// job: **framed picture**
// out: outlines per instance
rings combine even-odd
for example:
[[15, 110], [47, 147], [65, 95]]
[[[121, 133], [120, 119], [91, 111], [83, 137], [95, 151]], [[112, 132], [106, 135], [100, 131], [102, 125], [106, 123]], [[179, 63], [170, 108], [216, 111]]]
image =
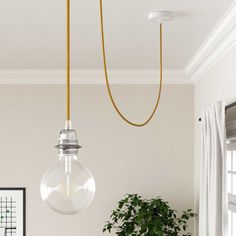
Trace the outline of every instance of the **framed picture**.
[[24, 188], [0, 188], [0, 236], [25, 236], [26, 234], [26, 211], [25, 213], [26, 207], [26, 189]]

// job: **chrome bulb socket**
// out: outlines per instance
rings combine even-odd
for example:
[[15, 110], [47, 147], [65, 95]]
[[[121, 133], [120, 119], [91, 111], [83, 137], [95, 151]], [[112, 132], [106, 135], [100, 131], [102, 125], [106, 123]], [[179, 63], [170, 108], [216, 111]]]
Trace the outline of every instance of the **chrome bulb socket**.
[[78, 155], [78, 149], [79, 149], [82, 147], [78, 144], [77, 133], [76, 131], [72, 129], [70, 121], [67, 121], [66, 124], [65, 129], [61, 130], [60, 132], [60, 136], [58, 140], [58, 145], [55, 147], [59, 150], [58, 151], [59, 156], [70, 155]]

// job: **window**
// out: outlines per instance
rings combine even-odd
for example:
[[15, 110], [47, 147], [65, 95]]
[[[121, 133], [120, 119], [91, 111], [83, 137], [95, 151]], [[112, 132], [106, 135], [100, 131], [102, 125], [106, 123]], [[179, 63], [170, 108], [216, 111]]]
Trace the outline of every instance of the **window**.
[[227, 180], [228, 184], [227, 188], [228, 194], [228, 216], [229, 224], [228, 226], [229, 236], [236, 236], [236, 106], [234, 106], [229, 109], [227, 109], [226, 116], [226, 125], [227, 147]]
[[227, 147], [227, 168], [228, 194], [228, 212], [229, 226], [228, 230], [229, 232], [229, 236], [236, 236], [236, 106], [233, 107], [227, 110], [226, 115], [226, 125]]
[[227, 156], [227, 160], [228, 182], [228, 206], [229, 212], [228, 210], [229, 222], [229, 236], [235, 236], [236, 234], [236, 142], [235, 144], [231, 143], [230, 143], [226, 146], [228, 146]]

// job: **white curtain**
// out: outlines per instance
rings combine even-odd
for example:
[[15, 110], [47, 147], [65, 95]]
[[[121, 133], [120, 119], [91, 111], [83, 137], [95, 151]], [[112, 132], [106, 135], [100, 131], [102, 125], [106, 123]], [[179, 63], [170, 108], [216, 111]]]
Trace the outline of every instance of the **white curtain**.
[[206, 108], [202, 117], [202, 138], [203, 142], [200, 179], [200, 188], [199, 211], [199, 236], [227, 236], [227, 213], [228, 209], [226, 180], [227, 175], [226, 158], [226, 139], [225, 116], [225, 102], [217, 102], [210, 105]]

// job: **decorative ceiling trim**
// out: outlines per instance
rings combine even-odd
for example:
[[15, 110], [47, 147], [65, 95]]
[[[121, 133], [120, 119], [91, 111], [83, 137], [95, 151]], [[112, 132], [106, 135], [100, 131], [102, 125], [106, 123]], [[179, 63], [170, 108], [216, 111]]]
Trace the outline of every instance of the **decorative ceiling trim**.
[[236, 2], [234, 2], [227, 11], [218, 23], [210, 33], [204, 42], [194, 55], [185, 68], [185, 72], [188, 78], [194, 83], [195, 83], [218, 61], [232, 48], [236, 41]]
[[[0, 70], [0, 84], [11, 85], [27, 84], [31, 85], [44, 84], [65, 84], [65, 70], [14, 70], [10, 71], [6, 70]], [[111, 85], [112, 84], [159, 84], [159, 71], [147, 70], [112, 70], [109, 72]], [[105, 84], [104, 73], [102, 70], [71, 70], [71, 80], [72, 84], [92, 84]], [[168, 70], [163, 73], [164, 80], [164, 84], [191, 84], [191, 82], [185, 75], [184, 71], [178, 70]]]

